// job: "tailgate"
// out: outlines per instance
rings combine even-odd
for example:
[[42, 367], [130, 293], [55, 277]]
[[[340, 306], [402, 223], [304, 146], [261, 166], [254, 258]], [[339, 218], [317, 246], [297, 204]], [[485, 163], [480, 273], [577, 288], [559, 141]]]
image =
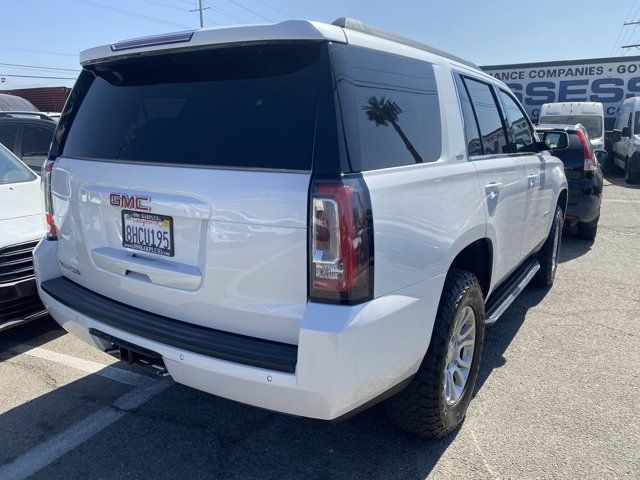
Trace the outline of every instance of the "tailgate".
[[[196, 169], [104, 163], [59, 158], [55, 164], [53, 189], [59, 229], [58, 256], [63, 274], [77, 283], [104, 296], [153, 313], [231, 332], [297, 344], [299, 323], [306, 304], [307, 202], [309, 174]], [[126, 233], [123, 228], [123, 212], [134, 211], [124, 203], [115, 205], [113, 193], [125, 201], [144, 197], [140, 206], [170, 222], [173, 256], [146, 252], [144, 234], [126, 248]]]

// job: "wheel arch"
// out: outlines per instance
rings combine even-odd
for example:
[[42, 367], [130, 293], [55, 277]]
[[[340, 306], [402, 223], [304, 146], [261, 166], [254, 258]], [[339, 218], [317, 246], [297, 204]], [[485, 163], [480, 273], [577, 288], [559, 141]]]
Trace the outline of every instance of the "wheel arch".
[[568, 190], [564, 187], [560, 192], [558, 198], [557, 204], [558, 206], [559, 204], [562, 209], [564, 214], [566, 214], [568, 205]]
[[493, 242], [488, 237], [483, 237], [471, 242], [459, 251], [450, 264], [449, 269], [455, 268], [473, 273], [478, 279], [484, 296], [486, 299], [490, 290], [493, 266]]

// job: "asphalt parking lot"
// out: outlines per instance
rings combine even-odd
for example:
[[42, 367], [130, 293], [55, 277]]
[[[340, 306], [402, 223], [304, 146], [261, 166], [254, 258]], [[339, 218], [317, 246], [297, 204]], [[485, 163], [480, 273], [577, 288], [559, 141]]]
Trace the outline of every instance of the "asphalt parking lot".
[[640, 188], [627, 186], [618, 176], [606, 182], [599, 233], [595, 243], [565, 237], [556, 285], [551, 290], [527, 289], [496, 325], [488, 329], [476, 394], [462, 428], [450, 437], [433, 443], [401, 433], [388, 425], [377, 408], [340, 423], [325, 423], [267, 412], [208, 395], [174, 384], [146, 369], [125, 364], [78, 341], [47, 319], [8, 332], [0, 337], [0, 479], [79, 479], [346, 478], [640, 478]]

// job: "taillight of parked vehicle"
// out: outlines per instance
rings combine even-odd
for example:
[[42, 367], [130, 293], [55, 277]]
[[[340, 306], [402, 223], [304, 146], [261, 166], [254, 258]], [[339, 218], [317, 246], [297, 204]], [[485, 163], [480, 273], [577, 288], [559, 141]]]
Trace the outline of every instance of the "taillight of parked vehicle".
[[581, 142], [584, 161], [584, 171], [597, 171], [597, 161], [590, 143], [585, 133], [581, 130], [577, 128], [576, 133]]
[[373, 296], [373, 229], [368, 191], [362, 178], [345, 178], [338, 180], [314, 180], [311, 187], [310, 220], [309, 297], [313, 301], [348, 304], [355, 304], [370, 300]]
[[55, 160], [47, 159], [44, 164], [43, 171], [44, 196], [45, 200], [45, 216], [48, 230], [46, 236], [48, 240], [57, 240], [57, 228], [54, 221], [53, 214], [52, 192], [51, 185], [51, 179], [54, 163]]

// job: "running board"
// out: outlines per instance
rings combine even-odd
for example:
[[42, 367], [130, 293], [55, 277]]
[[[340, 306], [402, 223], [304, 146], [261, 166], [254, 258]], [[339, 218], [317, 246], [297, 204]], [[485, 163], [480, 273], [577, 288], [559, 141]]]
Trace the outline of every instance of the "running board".
[[531, 280], [540, 268], [540, 263], [535, 259], [529, 259], [510, 276], [491, 296], [485, 307], [485, 323], [486, 325], [495, 323], [520, 294]]

